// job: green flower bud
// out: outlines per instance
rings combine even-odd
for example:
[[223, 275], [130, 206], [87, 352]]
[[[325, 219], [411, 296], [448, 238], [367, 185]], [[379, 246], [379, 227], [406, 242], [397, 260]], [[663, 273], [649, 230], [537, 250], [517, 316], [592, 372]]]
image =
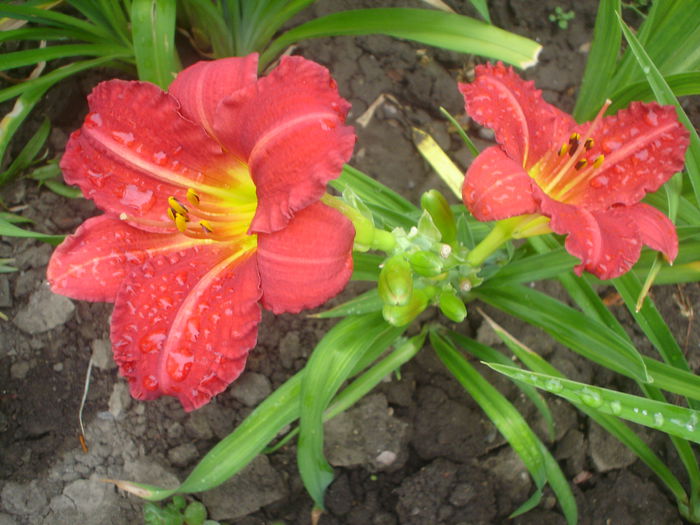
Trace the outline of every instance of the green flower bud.
[[423, 312], [428, 305], [428, 295], [422, 288], [414, 291], [407, 304], [400, 306], [384, 305], [382, 312], [384, 319], [390, 324], [398, 327], [407, 325], [416, 318], [419, 314]]
[[429, 251], [417, 251], [409, 256], [409, 262], [414, 271], [419, 275], [427, 277], [434, 277], [443, 272], [443, 264], [444, 260], [437, 254]]
[[406, 305], [411, 297], [413, 290], [413, 277], [410, 264], [404, 259], [403, 255], [395, 255], [385, 261], [378, 280], [378, 292], [381, 299], [386, 305], [399, 306]]
[[446, 243], [451, 243], [456, 240], [457, 229], [454, 215], [445, 197], [438, 190], [432, 189], [423, 194], [421, 198], [421, 207], [429, 213], [435, 225], [440, 232], [442, 237], [442, 241]]
[[440, 293], [438, 301], [439, 307], [442, 313], [449, 319], [458, 323], [463, 321], [467, 315], [466, 307], [463, 301], [451, 290], [446, 290]]

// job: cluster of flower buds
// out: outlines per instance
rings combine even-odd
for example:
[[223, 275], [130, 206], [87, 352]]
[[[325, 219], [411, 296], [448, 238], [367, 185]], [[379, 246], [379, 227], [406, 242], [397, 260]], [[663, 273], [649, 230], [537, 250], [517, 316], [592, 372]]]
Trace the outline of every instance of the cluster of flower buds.
[[475, 286], [477, 268], [472, 268], [466, 261], [468, 250], [457, 241], [457, 226], [454, 215], [445, 197], [435, 189], [422, 194], [421, 203], [423, 212], [416, 227], [407, 232], [399, 227], [391, 233], [396, 240], [394, 248], [382, 265], [378, 283], [378, 292], [383, 304], [383, 316], [391, 325], [400, 326], [408, 324], [430, 305], [435, 304], [447, 318], [455, 322], [462, 322], [468, 313], [461, 296]]

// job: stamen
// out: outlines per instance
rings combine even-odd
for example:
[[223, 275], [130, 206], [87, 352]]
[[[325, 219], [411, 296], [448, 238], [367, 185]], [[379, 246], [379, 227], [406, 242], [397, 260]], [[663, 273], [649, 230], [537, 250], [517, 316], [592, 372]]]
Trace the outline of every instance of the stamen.
[[173, 209], [169, 207], [167, 211], [167, 214], [170, 219], [174, 222], [176, 217], [176, 213]]
[[187, 228], [187, 218], [183, 215], [179, 213], [175, 213], [175, 221], [174, 221], [177, 228], [181, 233], [184, 233]]
[[558, 152], [558, 156], [562, 156], [568, 152], [570, 147], [569, 143], [566, 143], [562, 145]]
[[186, 195], [187, 200], [194, 206], [198, 206], [200, 202], [200, 198], [196, 191], [191, 188], [188, 188]]
[[175, 197], [171, 196], [169, 197], [168, 198], [168, 203], [170, 207], [171, 208], [177, 213], [182, 215], [186, 215], [188, 213], [188, 209], [181, 204]]
[[584, 158], [577, 161], [574, 167], [577, 171], [581, 170], [583, 168], [587, 165], [588, 161]]
[[575, 154], [578, 148], [579, 144], [580, 136], [579, 134], [574, 132], [570, 137], [569, 142], [570, 148], [568, 151], [569, 155], [572, 156]]
[[593, 168], [596, 169], [601, 167], [604, 161], [604, 155], [600, 154], [595, 160], [593, 164]]
[[594, 145], [594, 141], [593, 139], [589, 137], [589, 138], [585, 140], [584, 147], [588, 152]]
[[199, 220], [199, 224], [206, 233], [211, 233], [213, 232], [213, 228], [210, 222], [205, 220], [201, 220], [200, 222]]

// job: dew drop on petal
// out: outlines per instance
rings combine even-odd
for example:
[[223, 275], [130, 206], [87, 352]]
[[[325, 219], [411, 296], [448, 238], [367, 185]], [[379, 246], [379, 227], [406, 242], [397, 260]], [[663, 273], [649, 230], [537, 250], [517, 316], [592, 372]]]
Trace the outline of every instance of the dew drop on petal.
[[153, 157], [154, 161], [157, 165], [162, 166], [166, 164], [167, 158], [166, 154], [162, 151], [159, 151], [155, 153], [154, 152]]
[[595, 189], [599, 189], [607, 186], [609, 182], [609, 181], [608, 177], [604, 175], [600, 175], [592, 179], [589, 183], [590, 186]]
[[141, 269], [144, 277], [149, 279], [154, 277], [154, 269], [152, 265], [148, 262], [146, 262], [142, 265]]
[[133, 184], [128, 184], [124, 189], [120, 200], [121, 204], [134, 208], [140, 211], [147, 211], [154, 205], [155, 198], [152, 190], [142, 190]]
[[186, 284], [187, 280], [187, 273], [186, 271], [182, 271], [178, 273], [177, 273], [174, 278], [175, 282], [180, 286], [184, 286]]
[[184, 381], [190, 372], [192, 367], [192, 360], [187, 360], [174, 354], [168, 356], [166, 363], [166, 371], [173, 381], [179, 382]]
[[157, 352], [161, 350], [166, 339], [166, 334], [162, 331], [154, 331], [142, 337], [139, 343], [139, 349], [144, 353], [148, 353]]
[[88, 179], [93, 186], [97, 188], [102, 188], [105, 184], [107, 177], [105, 174], [101, 173], [88, 169], [86, 172]]
[[658, 118], [657, 114], [653, 111], [649, 111], [643, 115], [643, 120], [648, 124], [655, 127], [658, 126]]
[[158, 381], [156, 377], [152, 375], [148, 375], [142, 380], [142, 384], [145, 389], [150, 391], [154, 391], [158, 389], [159, 385]]
[[115, 141], [122, 144], [127, 146], [132, 145], [135, 139], [133, 133], [129, 132], [125, 132], [113, 131], [111, 134]]
[[609, 154], [620, 148], [622, 145], [620, 141], [609, 138], [602, 141], [602, 149], [605, 154]]
[[200, 332], [200, 319], [195, 317], [188, 320], [186, 324], [186, 331], [185, 336], [188, 340], [192, 342], [196, 342], [199, 336]]
[[99, 113], [92, 112], [87, 115], [85, 122], [86, 127], [90, 128], [99, 127], [103, 126], [103, 119]]

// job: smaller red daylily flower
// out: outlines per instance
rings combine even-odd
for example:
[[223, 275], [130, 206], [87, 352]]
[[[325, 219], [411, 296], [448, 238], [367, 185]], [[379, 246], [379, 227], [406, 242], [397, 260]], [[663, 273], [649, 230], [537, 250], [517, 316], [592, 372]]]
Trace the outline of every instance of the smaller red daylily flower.
[[570, 116], [544, 101], [533, 83], [522, 80], [512, 69], [500, 63], [477, 66], [474, 82], [459, 84], [468, 114], [479, 123], [494, 129], [498, 146], [488, 147], [474, 160], [467, 172], [463, 187], [463, 202], [478, 220], [489, 221], [530, 214], [539, 214], [549, 218], [549, 228], [559, 234], [567, 234], [565, 248], [582, 262], [574, 268], [579, 275], [585, 270], [602, 279], [614, 278], [628, 271], [638, 259], [643, 244], [662, 252], [671, 263], [677, 255], [678, 242], [674, 224], [656, 208], [640, 202], [646, 193], [655, 191], [675, 173], [683, 168], [685, 151], [689, 142], [689, 133], [678, 121], [674, 107], [635, 102], [615, 115], [604, 117], [609, 100], [593, 121], [578, 125]]
[[300, 57], [286, 57], [267, 77], [257, 79], [257, 54], [194, 64], [179, 74], [166, 93], [150, 83], [113, 80], [98, 85], [88, 99], [90, 111], [81, 129], [71, 135], [61, 165], [66, 181], [77, 186], [106, 213], [86, 221], [54, 251], [46, 274], [53, 291], [78, 299], [115, 302], [110, 335], [115, 358], [136, 399], [153, 399], [163, 395], [176, 396], [187, 411], [198, 408], [227, 387], [242, 372], [249, 350], [255, 346], [262, 306], [276, 313], [295, 312], [320, 305], [343, 289], [352, 271], [353, 225], [344, 215], [320, 202], [328, 181], [338, 176], [351, 155], [355, 140], [353, 129], [343, 125], [350, 105], [340, 97], [328, 70]]

